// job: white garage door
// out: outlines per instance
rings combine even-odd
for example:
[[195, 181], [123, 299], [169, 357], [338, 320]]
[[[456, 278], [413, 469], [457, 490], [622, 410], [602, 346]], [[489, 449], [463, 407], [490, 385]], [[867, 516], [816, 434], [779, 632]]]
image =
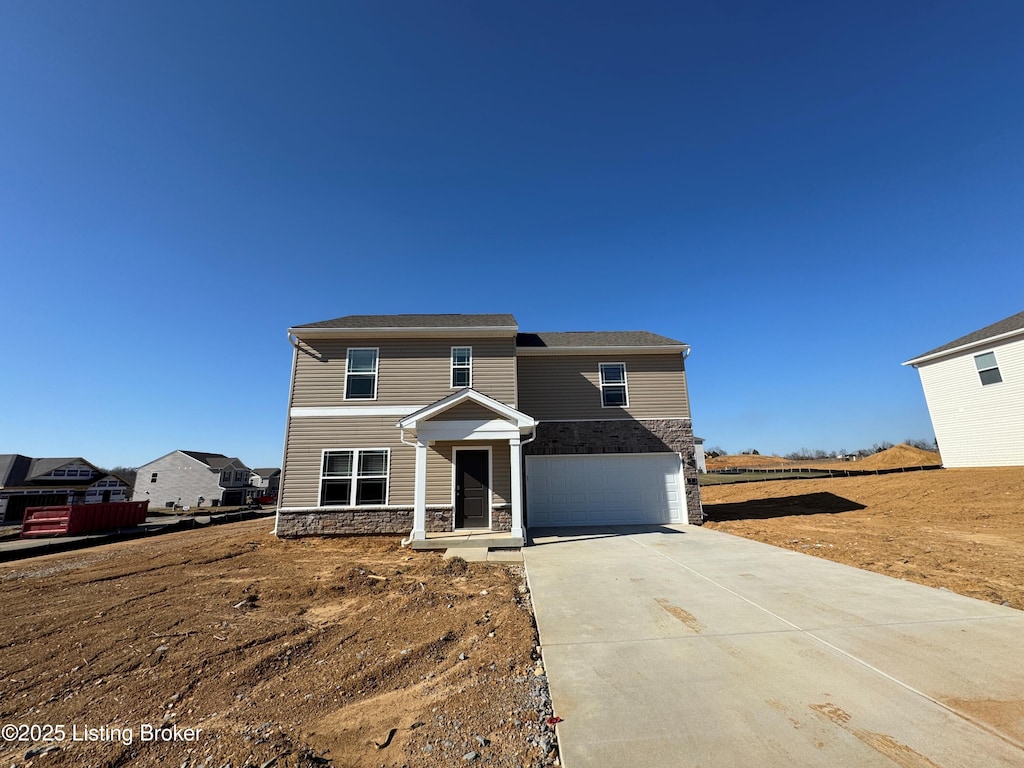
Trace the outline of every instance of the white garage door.
[[556, 456], [529, 456], [526, 461], [527, 509], [528, 527], [615, 524], [643, 524], [676, 523], [685, 521], [679, 455], [667, 453], [647, 454], [611, 454]]

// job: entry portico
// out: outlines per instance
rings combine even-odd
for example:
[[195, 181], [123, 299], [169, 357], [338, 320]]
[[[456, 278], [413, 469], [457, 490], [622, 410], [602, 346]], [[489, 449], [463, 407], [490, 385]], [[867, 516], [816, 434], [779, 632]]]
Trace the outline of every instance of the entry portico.
[[[537, 422], [529, 416], [473, 389], [467, 388], [407, 415], [397, 423], [403, 443], [415, 447], [413, 526], [409, 541], [425, 541], [428, 479], [428, 447], [439, 442], [454, 443], [453, 459], [463, 452], [467, 454], [464, 461], [453, 460], [453, 514], [452, 530], [468, 526], [467, 520], [475, 520], [474, 524], [492, 529], [508, 530], [513, 538], [524, 538], [522, 473], [523, 469], [522, 446], [534, 439]], [[507, 473], [509, 484], [510, 525], [496, 526], [490, 499], [496, 476]], [[506, 442], [509, 448], [508, 466], [493, 466], [489, 445]], [[482, 460], [483, 451], [487, 451], [486, 466]], [[482, 518], [478, 510], [486, 510]]]

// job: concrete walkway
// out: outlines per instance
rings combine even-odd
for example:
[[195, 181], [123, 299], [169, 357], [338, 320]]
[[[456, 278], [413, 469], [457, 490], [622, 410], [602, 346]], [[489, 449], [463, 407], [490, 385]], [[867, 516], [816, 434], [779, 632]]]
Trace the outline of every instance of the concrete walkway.
[[1024, 613], [701, 528], [672, 526], [630, 529], [571, 530], [540, 536], [524, 552], [555, 713], [565, 720], [557, 726], [563, 765], [569, 768], [591, 766], [642, 767], [833, 766], [921, 768], [1024, 766]]

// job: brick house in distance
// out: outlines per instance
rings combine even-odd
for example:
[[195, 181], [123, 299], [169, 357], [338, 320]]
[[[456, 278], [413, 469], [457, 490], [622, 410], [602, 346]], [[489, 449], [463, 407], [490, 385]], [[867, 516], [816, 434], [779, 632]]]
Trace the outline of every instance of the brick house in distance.
[[414, 545], [430, 532], [476, 529], [509, 532], [513, 540], [525, 540], [527, 527], [703, 522], [684, 362], [690, 348], [684, 343], [646, 331], [522, 333], [510, 314], [456, 315], [355, 315], [290, 328], [294, 353], [276, 533], [281, 536], [403, 532]]

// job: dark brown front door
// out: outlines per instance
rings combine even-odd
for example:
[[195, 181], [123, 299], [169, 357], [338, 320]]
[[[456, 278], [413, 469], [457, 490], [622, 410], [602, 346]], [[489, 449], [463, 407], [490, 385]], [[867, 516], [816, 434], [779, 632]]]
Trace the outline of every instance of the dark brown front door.
[[455, 452], [455, 528], [487, 528], [489, 524], [488, 506], [489, 496], [489, 453], [485, 450], [460, 450]]

